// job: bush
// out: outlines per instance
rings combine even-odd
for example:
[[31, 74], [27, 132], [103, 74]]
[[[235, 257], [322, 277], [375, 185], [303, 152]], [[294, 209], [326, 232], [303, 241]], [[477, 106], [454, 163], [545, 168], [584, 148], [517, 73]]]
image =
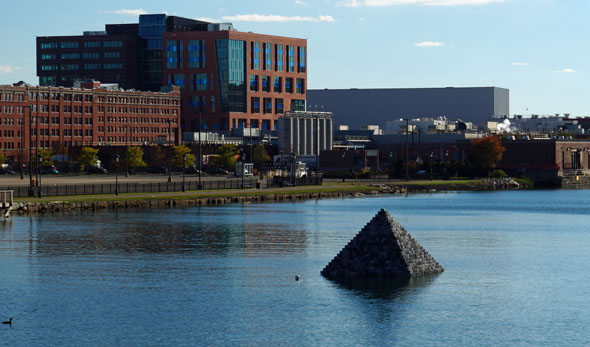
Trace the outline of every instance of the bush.
[[498, 169], [491, 172], [491, 177], [494, 178], [503, 178], [507, 177], [507, 175], [503, 170], [499, 169]]

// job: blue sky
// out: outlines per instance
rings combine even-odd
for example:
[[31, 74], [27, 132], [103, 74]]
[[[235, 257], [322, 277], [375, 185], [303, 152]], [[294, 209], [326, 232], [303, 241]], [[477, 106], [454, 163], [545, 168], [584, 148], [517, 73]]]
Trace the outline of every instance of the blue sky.
[[496, 86], [510, 89], [511, 114], [539, 114], [570, 113], [577, 116], [590, 116], [589, 78], [590, 66], [588, 37], [590, 33], [590, 1], [582, 0], [272, 0], [264, 1], [224, 0], [125, 1], [103, 0], [97, 2], [58, 0], [48, 2], [23, 0], [3, 3], [0, 15], [1, 30], [0, 41], [0, 85], [22, 80], [35, 84], [39, 83], [35, 73], [35, 36], [77, 35], [86, 30], [103, 30], [106, 23], [138, 22], [138, 13], [167, 13], [192, 18], [204, 18], [233, 23], [238, 30], [308, 39], [308, 88], [375, 88]]

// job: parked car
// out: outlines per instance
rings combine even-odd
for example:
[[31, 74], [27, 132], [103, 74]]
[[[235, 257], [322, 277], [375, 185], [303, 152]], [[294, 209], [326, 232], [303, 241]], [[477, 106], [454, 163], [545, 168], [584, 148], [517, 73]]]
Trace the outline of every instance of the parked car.
[[168, 172], [167, 168], [163, 166], [158, 166], [160, 167], [151, 167], [146, 170], [147, 172], [152, 173], [161, 174], [165, 174]]
[[59, 174], [59, 172], [56, 168], [55, 166], [44, 166], [46, 167], [41, 167], [41, 174], [47, 175], [48, 174]]
[[198, 168], [197, 167], [193, 165], [194, 166], [190, 166], [185, 169], [185, 173], [190, 174], [199, 174], [200, 172]]
[[93, 166], [86, 168], [86, 173], [89, 174], [107, 174], [108, 172], [107, 170], [101, 167]]
[[11, 168], [7, 166], [8, 167], [0, 167], [0, 174], [8, 175], [8, 174], [12, 175], [15, 174], [15, 171]]

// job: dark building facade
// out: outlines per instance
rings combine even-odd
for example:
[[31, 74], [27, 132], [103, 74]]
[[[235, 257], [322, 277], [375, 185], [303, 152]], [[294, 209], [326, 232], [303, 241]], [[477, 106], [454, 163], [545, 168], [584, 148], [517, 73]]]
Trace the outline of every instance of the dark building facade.
[[241, 32], [220, 28], [220, 30], [164, 33], [164, 84], [180, 86], [182, 90], [183, 124], [183, 131], [211, 130], [230, 130], [234, 128], [258, 128], [262, 130], [277, 130], [277, 119], [287, 111], [303, 111], [305, 107], [307, 76], [307, 40]]
[[94, 32], [86, 32], [80, 36], [67, 36], [37, 37], [36, 43], [37, 47], [37, 72], [40, 86], [55, 86], [72, 87], [76, 80], [94, 79], [106, 83], [118, 83], [123, 89], [138, 88], [138, 72], [137, 58], [138, 40], [137, 36], [138, 24], [123, 24], [121, 25], [106, 25], [106, 31]]
[[502, 118], [509, 115], [509, 89], [494, 87], [477, 87], [473, 88], [424, 88], [402, 89], [334, 89], [308, 90], [307, 97], [308, 110], [324, 109], [334, 113], [335, 125], [349, 125], [351, 129], [358, 129], [362, 125], [378, 125], [384, 129], [386, 121], [404, 118], [435, 118], [443, 116], [453, 120], [459, 119], [479, 125], [492, 118]]
[[74, 146], [137, 146], [147, 144], [166, 144], [179, 143], [180, 103], [180, 93], [178, 89], [160, 93], [116, 90], [110, 90], [101, 86], [98, 82], [92, 82], [77, 88], [49, 87], [20, 85], [0, 87], [0, 150], [12, 162], [28, 162], [30, 153], [34, 154], [37, 148], [50, 149], [56, 154], [66, 154], [68, 148]]

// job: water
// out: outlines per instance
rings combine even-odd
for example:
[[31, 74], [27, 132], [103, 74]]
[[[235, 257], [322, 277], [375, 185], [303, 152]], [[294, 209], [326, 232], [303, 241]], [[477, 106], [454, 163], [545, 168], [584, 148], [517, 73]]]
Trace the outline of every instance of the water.
[[[12, 221], [0, 225], [0, 319], [15, 318], [12, 327], [0, 326], [0, 345], [252, 345], [585, 345], [590, 339], [590, 285], [588, 270], [590, 262], [589, 191], [539, 191], [427, 194], [395, 197], [341, 199], [274, 204], [252, 204], [168, 210], [58, 214], [39, 217], [13, 217]], [[385, 208], [447, 269], [443, 274], [379, 291], [345, 287], [324, 279], [319, 272], [380, 208]], [[293, 280], [300, 273], [302, 281]]]

